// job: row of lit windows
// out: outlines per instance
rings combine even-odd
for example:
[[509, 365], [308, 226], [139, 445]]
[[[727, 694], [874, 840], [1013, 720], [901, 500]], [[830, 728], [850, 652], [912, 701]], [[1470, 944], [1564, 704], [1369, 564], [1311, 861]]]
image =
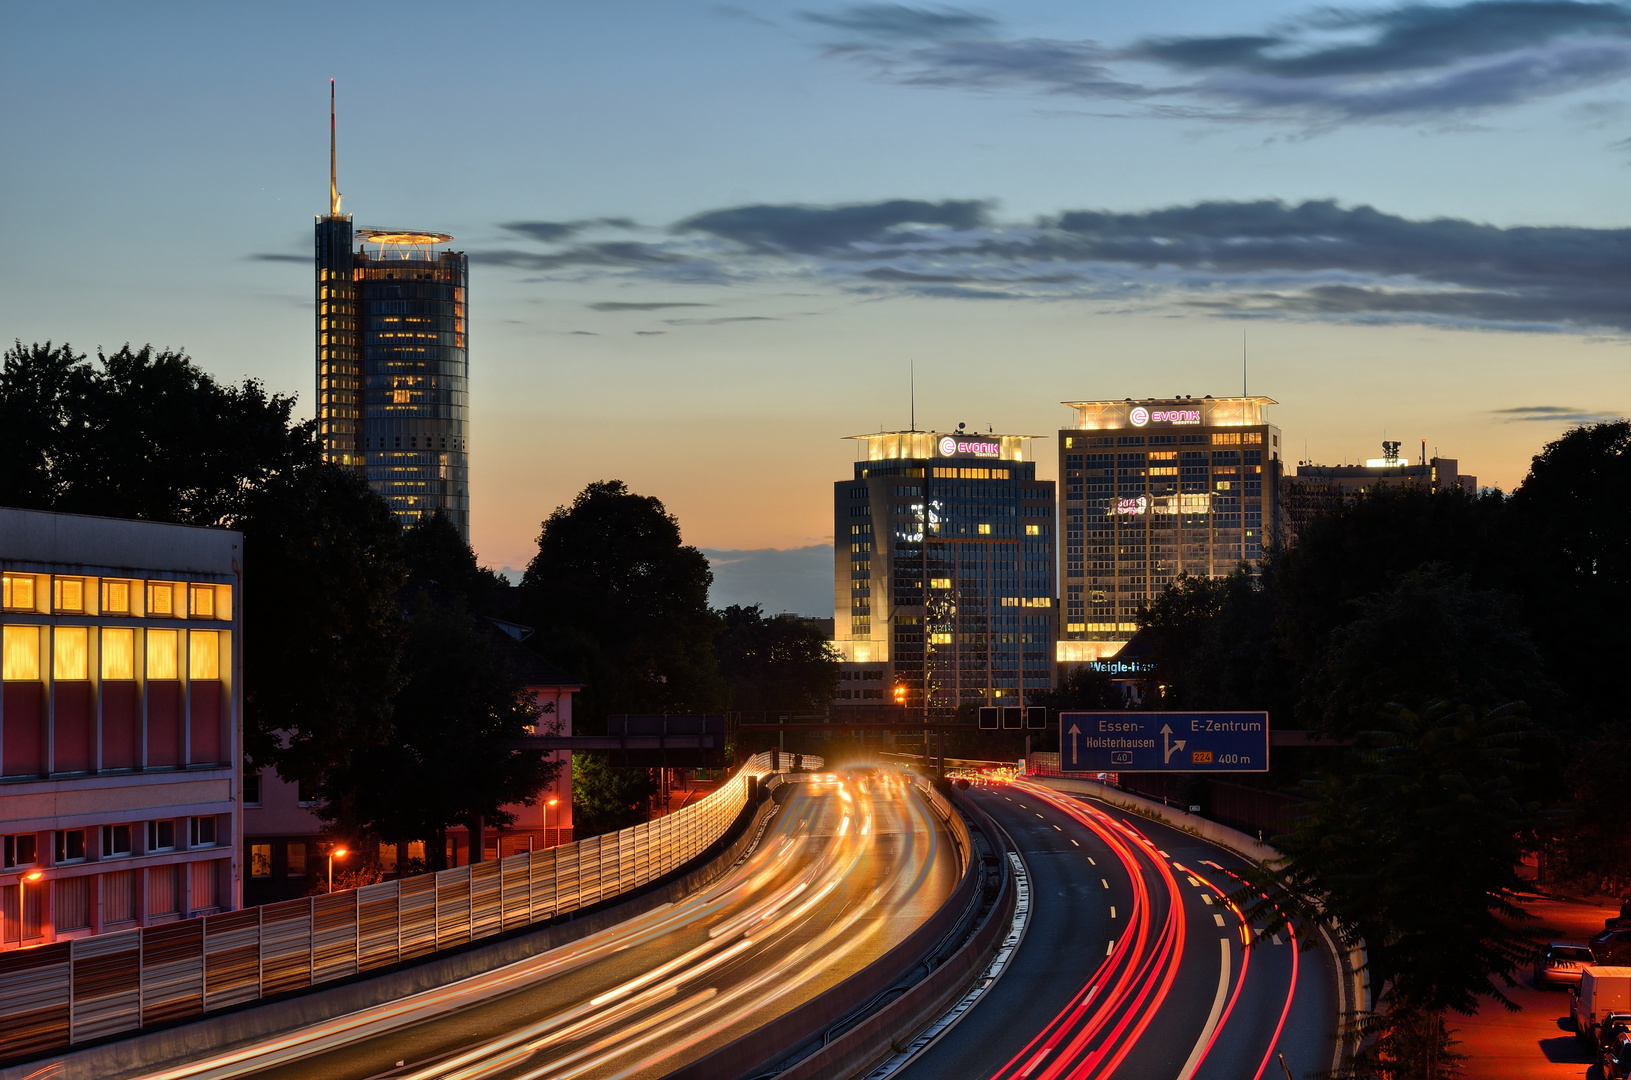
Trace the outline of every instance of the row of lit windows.
[[[92, 640], [96, 643], [102, 680], [131, 680], [136, 678], [138, 646], [134, 627], [101, 627], [96, 638], [91, 635], [96, 628], [77, 626], [48, 627], [8, 625], [3, 628], [2, 662], [5, 681], [40, 681], [48, 665], [55, 681], [76, 681], [90, 679]], [[174, 680], [180, 676], [181, 631], [149, 628], [144, 633], [145, 677], [150, 680]], [[187, 656], [188, 678], [196, 680], [219, 680], [224, 631], [193, 631], [187, 632]]]
[[1011, 478], [1011, 469], [935, 467], [933, 471], [934, 478], [951, 479], [1007, 480]]
[[190, 585], [183, 583], [6, 572], [0, 576], [0, 604], [5, 610], [52, 614], [101, 614], [204, 619], [226, 621], [231, 619], [231, 585]]

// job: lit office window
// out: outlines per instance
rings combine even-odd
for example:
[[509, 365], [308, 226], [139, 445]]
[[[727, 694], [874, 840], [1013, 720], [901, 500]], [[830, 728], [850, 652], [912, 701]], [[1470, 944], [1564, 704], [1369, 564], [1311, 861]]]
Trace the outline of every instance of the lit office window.
[[148, 679], [178, 679], [178, 630], [147, 630], [147, 654], [146, 675]]
[[84, 580], [79, 578], [66, 578], [58, 577], [53, 580], [54, 604], [54, 611], [65, 613], [82, 613], [84, 609]]
[[103, 628], [101, 632], [101, 677], [105, 680], [130, 680], [134, 678], [134, 630], [130, 628]]
[[3, 631], [3, 679], [8, 680], [40, 680], [40, 631], [38, 627], [28, 626], [4, 626]]
[[219, 669], [220, 633], [216, 631], [195, 631], [189, 634], [189, 678], [199, 680], [215, 680], [220, 678]]
[[196, 618], [215, 619], [215, 591], [212, 586], [204, 585], [194, 585], [189, 587], [189, 615]]
[[54, 678], [61, 680], [84, 680], [89, 678], [88, 651], [88, 627], [66, 627], [58, 626], [54, 634]]
[[3, 589], [3, 605], [5, 609], [31, 611], [35, 609], [35, 576], [26, 574], [0, 574], [0, 589]]
[[158, 616], [171, 616], [175, 614], [174, 605], [174, 586], [170, 583], [162, 583], [150, 582], [147, 586], [147, 611], [149, 615]]
[[104, 580], [101, 587], [102, 599], [101, 609], [104, 614], [130, 615], [131, 585], [130, 581], [118, 581]]
[[257, 878], [269, 878], [272, 873], [272, 849], [270, 844], [255, 844], [250, 847], [251, 876]]

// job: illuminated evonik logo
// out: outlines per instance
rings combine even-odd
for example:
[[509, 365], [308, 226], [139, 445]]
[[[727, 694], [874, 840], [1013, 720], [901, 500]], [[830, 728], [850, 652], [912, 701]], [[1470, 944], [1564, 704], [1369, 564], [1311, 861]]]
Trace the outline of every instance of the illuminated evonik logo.
[[950, 435], [944, 437], [938, 442], [940, 453], [944, 456], [954, 456], [957, 451], [957, 441]]
[[1133, 426], [1141, 427], [1146, 425], [1150, 418], [1148, 410], [1144, 407], [1140, 406], [1136, 406], [1129, 414], [1129, 419]]

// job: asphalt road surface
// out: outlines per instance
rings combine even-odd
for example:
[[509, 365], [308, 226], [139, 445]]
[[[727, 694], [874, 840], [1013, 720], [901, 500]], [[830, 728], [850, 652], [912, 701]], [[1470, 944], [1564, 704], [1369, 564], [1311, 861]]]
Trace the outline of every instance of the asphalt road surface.
[[1221, 899], [1239, 885], [1228, 873], [1243, 860], [1200, 839], [1092, 800], [1025, 784], [973, 789], [969, 795], [1011, 835], [1030, 876], [1031, 902], [1027, 931], [1007, 970], [971, 1011], [915, 1061], [894, 1075], [901, 1080], [941, 1078], [1180, 1080], [1285, 1080], [1278, 1054], [1297, 1080], [1332, 1070], [1338, 1007], [1335, 963], [1326, 947], [1303, 951], [1286, 936], [1245, 948], [1241, 917]]
[[159, 1074], [162, 1080], [203, 1080], [226, 1077], [424, 1080], [565, 1080], [569, 1078], [656, 1077], [697, 1058], [851, 975], [908, 935], [949, 897], [958, 880], [958, 862], [949, 835], [922, 798], [902, 780], [857, 774], [795, 783], [751, 857], [704, 891], [538, 957], [471, 979]]

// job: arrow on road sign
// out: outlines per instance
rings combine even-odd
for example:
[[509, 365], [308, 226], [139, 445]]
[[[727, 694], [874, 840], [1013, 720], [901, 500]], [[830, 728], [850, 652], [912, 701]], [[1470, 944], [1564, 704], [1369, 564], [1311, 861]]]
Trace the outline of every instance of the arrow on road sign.
[[1160, 731], [1163, 735], [1164, 755], [1163, 763], [1168, 765], [1174, 752], [1184, 749], [1185, 741], [1181, 739], [1175, 741], [1171, 739], [1172, 731], [1169, 725], [1164, 724]]
[[1078, 750], [1078, 737], [1080, 733], [1078, 725], [1072, 724], [1069, 730], [1071, 737], [1071, 749], [1072, 747], [1071, 761], [1073, 765], [1077, 763], [1079, 759]]

